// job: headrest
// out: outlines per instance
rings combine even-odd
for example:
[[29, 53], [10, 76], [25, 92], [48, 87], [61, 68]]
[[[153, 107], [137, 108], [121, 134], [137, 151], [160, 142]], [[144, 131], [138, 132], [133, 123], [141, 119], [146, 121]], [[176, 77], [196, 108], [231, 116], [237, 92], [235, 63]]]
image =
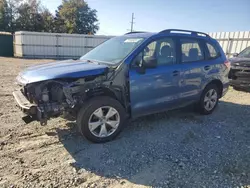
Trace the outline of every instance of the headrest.
[[189, 57], [198, 57], [198, 49], [196, 48], [191, 48], [189, 51]]
[[161, 50], [161, 56], [171, 56], [172, 50], [172, 48], [168, 45], [166, 45], [162, 47]]

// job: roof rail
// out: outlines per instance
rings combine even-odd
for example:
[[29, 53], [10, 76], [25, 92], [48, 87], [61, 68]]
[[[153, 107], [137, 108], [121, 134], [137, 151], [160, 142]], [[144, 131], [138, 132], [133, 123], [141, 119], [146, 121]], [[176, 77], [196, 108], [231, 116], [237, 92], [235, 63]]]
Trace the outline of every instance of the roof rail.
[[131, 32], [125, 33], [125, 35], [131, 34], [142, 33], [147, 33], [144, 31], [133, 31]]
[[185, 34], [190, 33], [192, 35], [196, 36], [200, 36], [211, 37], [209, 35], [203, 32], [193, 31], [189, 30], [175, 29], [166, 29], [168, 30], [164, 30], [158, 33], [167, 33], [176, 32], [180, 32], [181, 34]]

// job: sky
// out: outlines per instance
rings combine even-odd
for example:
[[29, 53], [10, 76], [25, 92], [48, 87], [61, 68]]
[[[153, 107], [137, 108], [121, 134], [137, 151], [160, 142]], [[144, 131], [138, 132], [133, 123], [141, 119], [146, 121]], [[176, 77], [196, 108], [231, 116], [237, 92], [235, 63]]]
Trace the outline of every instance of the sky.
[[[134, 30], [141, 31], [145, 31], [158, 32], [165, 29], [175, 28], [176, 29], [187, 29], [208, 32], [231, 31], [250, 31], [250, 0], [85, 0], [92, 9], [96, 9], [100, 28], [97, 34], [104, 35], [121, 35], [129, 31], [132, 14], [133, 12], [135, 19]], [[42, 4], [48, 8], [53, 13], [61, 3], [61, 0], [41, 0]]]

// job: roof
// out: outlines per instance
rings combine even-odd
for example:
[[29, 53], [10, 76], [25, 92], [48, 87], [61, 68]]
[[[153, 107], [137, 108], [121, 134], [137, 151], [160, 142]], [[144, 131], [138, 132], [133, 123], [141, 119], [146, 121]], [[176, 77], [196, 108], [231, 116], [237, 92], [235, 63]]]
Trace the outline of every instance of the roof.
[[125, 33], [126, 37], [130, 37], [134, 38], [135, 37], [139, 37], [148, 38], [158, 33], [146, 32], [133, 32], [135, 33], [126, 34]]
[[135, 32], [125, 33], [126, 37], [139, 37], [148, 38], [154, 35], [161, 35], [178, 36], [192, 37], [205, 38], [210, 39], [211, 37], [207, 34], [202, 32], [196, 31], [185, 30], [177, 29], [168, 29], [161, 31], [157, 33], [147, 32], [143, 32], [137, 31], [139, 32]]

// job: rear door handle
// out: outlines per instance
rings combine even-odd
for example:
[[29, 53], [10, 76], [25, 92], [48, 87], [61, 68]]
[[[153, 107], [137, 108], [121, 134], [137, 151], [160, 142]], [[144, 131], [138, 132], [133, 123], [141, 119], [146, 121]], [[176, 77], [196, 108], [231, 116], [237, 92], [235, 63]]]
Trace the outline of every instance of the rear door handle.
[[211, 68], [211, 66], [207, 65], [209, 66], [205, 66], [204, 69], [205, 70], [210, 70]]
[[174, 76], [178, 76], [180, 73], [181, 72], [176, 70], [172, 72], [173, 77]]

